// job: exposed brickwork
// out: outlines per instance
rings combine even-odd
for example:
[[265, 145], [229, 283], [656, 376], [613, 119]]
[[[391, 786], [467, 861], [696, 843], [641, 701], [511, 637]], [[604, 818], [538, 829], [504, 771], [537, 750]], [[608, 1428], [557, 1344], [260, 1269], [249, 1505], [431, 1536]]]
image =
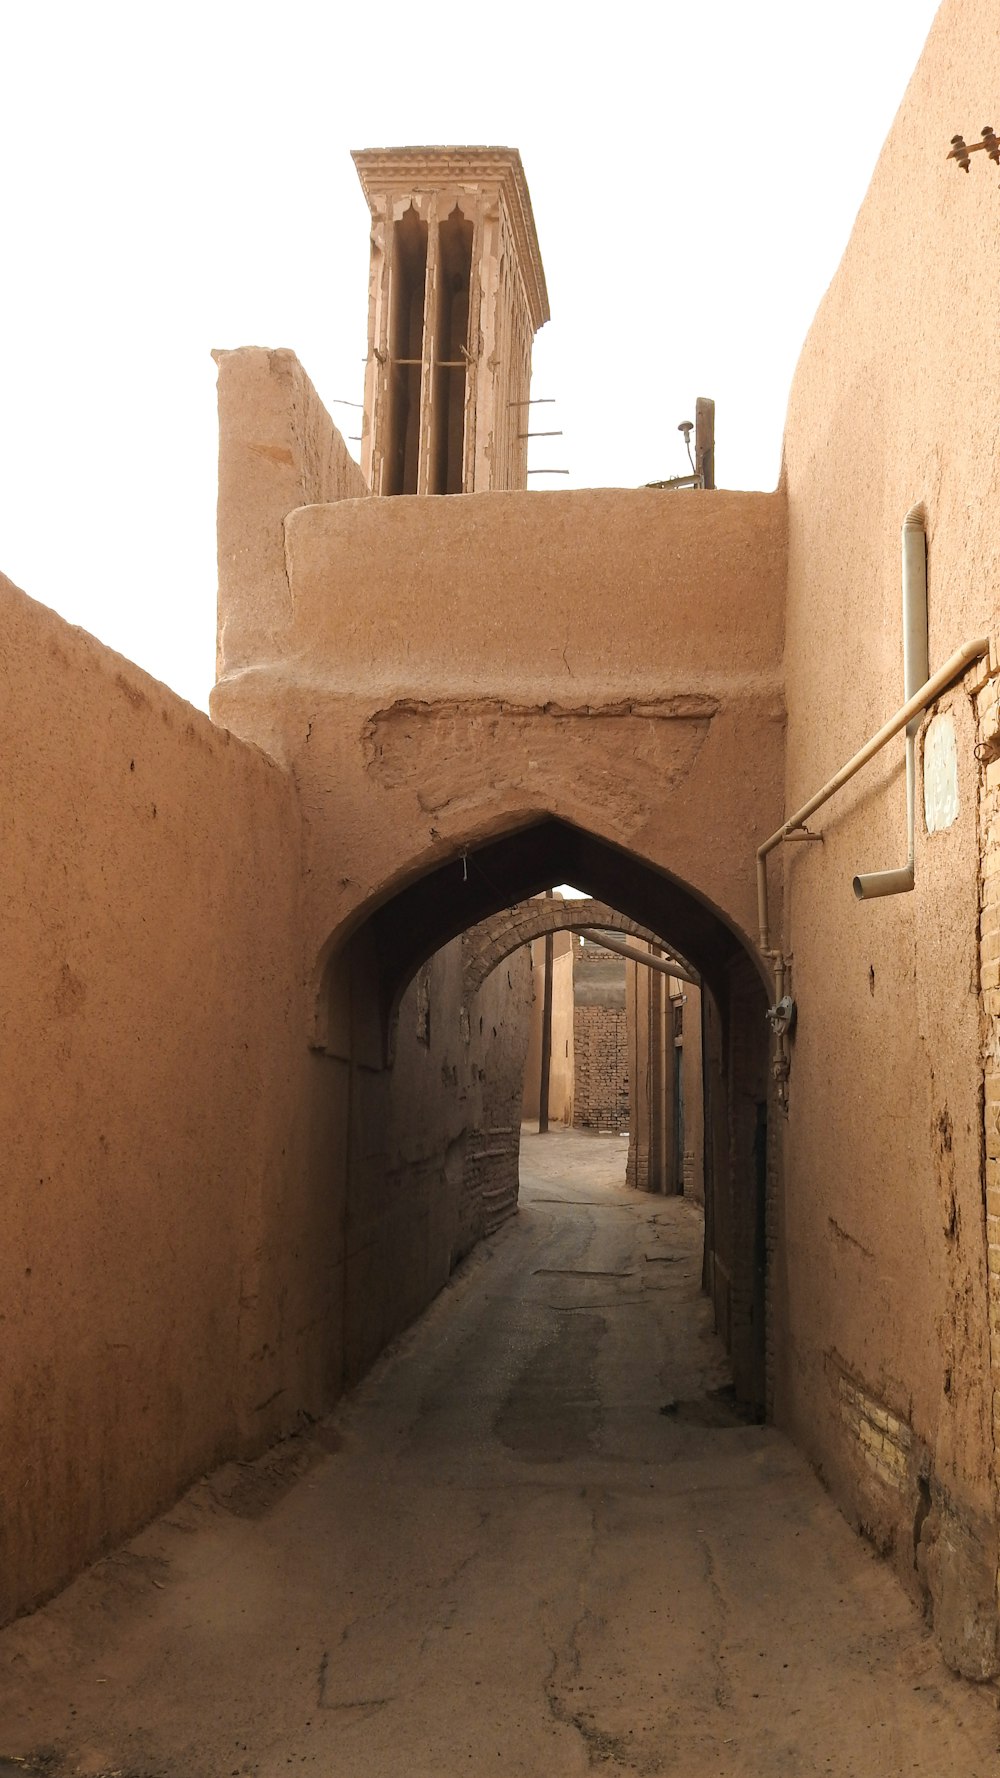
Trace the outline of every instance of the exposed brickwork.
[[488, 975], [514, 950], [547, 933], [563, 930], [577, 931], [594, 926], [655, 942], [655, 935], [602, 902], [590, 899], [564, 901], [561, 897], [529, 899], [504, 910], [468, 929], [463, 936], [463, 971], [466, 997], [470, 998], [479, 988]]
[[845, 1375], [838, 1378], [840, 1416], [849, 1433], [857, 1440], [860, 1457], [870, 1474], [881, 1485], [899, 1492], [909, 1492], [912, 1487], [912, 1473], [915, 1444], [911, 1427]]
[[478, 1121], [470, 1123], [462, 1139], [461, 1190], [459, 1213], [460, 1237], [452, 1256], [455, 1261], [483, 1237], [492, 1234], [517, 1208], [519, 1178], [519, 1145], [524, 1066], [532, 990], [530, 958], [526, 950], [510, 960], [505, 974], [486, 983], [473, 1000], [463, 999], [465, 1042], [479, 1059], [472, 1068], [478, 1076], [481, 1109]]
[[[351, 1144], [344, 1158], [345, 1315], [343, 1329], [343, 1376], [346, 1383], [355, 1382], [386, 1343], [415, 1317], [441, 1288], [458, 1261], [516, 1207], [516, 1148], [531, 991], [528, 954], [513, 956], [505, 970], [491, 977], [469, 1007], [462, 998], [461, 948], [457, 939], [437, 952], [416, 974], [401, 997], [396, 1045], [391, 1067], [378, 1067], [379, 1054], [350, 1068], [352, 1103]], [[337, 1061], [345, 1072], [352, 1062], [351, 1050]]]
[[574, 1009], [574, 1042], [575, 1064], [573, 1127], [620, 1131], [628, 1128], [629, 1114], [625, 1010], [602, 1006], [577, 1004]]
[[463, 1178], [463, 1213], [472, 1232], [470, 1244], [481, 1237], [492, 1233], [517, 1210], [520, 1124], [470, 1131], [467, 1140]]

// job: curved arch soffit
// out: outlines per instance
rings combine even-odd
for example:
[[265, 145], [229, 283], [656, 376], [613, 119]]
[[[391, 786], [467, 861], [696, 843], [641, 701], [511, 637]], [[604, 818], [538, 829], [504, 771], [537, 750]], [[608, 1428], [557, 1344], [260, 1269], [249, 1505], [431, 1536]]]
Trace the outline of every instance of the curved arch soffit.
[[578, 932], [593, 928], [662, 947], [683, 967], [691, 967], [664, 938], [619, 911], [593, 899], [565, 900], [557, 896], [551, 899], [529, 899], [463, 931], [463, 977], [466, 993], [474, 993], [483, 983], [514, 951], [536, 939], [558, 932]]
[[[689, 964], [719, 1000], [724, 1000], [732, 970], [749, 962], [764, 995], [770, 983], [760, 957], [724, 914], [691, 886], [625, 848], [551, 815], [510, 828], [425, 870], [356, 921], [348, 944], [364, 942], [375, 961], [380, 1016], [387, 1044], [401, 997], [420, 966], [446, 944], [486, 918], [544, 891], [555, 882], [570, 882], [662, 938], [666, 946]], [[324, 981], [328, 972], [332, 948], [327, 946]], [[323, 1047], [319, 1027], [315, 1039]]]

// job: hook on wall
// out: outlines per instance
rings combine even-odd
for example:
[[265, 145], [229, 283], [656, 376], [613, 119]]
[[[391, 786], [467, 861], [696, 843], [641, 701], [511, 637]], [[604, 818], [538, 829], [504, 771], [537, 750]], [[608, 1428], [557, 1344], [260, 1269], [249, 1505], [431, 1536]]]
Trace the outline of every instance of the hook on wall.
[[947, 158], [955, 160], [960, 168], [968, 174], [970, 167], [970, 155], [976, 151], [985, 150], [990, 160], [1000, 167], [1000, 141], [992, 126], [984, 126], [981, 132], [981, 140], [968, 145], [961, 134], [957, 134], [951, 138], [951, 146]]

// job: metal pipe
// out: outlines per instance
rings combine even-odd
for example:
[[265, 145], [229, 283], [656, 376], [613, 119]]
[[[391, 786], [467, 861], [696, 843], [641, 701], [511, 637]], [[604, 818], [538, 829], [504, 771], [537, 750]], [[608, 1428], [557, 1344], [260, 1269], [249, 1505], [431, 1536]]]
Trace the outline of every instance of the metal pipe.
[[[930, 678], [928, 624], [926, 515], [922, 504], [917, 504], [905, 515], [901, 535], [902, 608], [904, 686], [904, 700], [910, 700]], [[908, 725], [907, 732], [915, 736], [920, 726], [919, 714]]]
[[766, 860], [770, 853], [796, 830], [801, 828], [811, 815], [841, 788], [915, 717], [920, 715], [976, 661], [984, 657], [992, 658], [989, 636], [970, 641], [953, 653], [943, 665], [824, 786], [779, 827], [757, 850], [758, 915], [761, 952], [773, 958], [770, 940]]
[[929, 670], [927, 627], [925, 514], [919, 505], [908, 511], [902, 529], [904, 704], [831, 779], [765, 840], [756, 852], [758, 922], [761, 953], [773, 964], [775, 1003], [768, 1013], [775, 1033], [775, 1052], [772, 1064], [779, 1104], [787, 1109], [787, 1086], [790, 1063], [787, 1037], [795, 1007], [784, 999], [788, 965], [780, 948], [771, 947], [767, 863], [770, 853], [785, 840], [821, 838], [805, 827], [809, 817], [863, 768], [899, 731], [906, 729], [906, 782], [909, 853], [907, 865], [897, 870], [868, 874], [854, 879], [855, 894], [862, 899], [905, 892], [913, 887], [914, 863], [916, 737], [924, 711], [975, 662], [986, 656], [991, 677], [998, 669], [990, 637], [979, 637], [954, 652], [933, 676]]
[[[902, 613], [904, 700], [910, 699], [928, 679], [929, 673], [925, 512], [920, 504], [908, 511], [903, 523], [901, 541], [902, 569]], [[915, 810], [916, 738], [923, 717], [919, 713], [906, 725], [905, 738], [907, 836], [908, 849], [906, 866], [893, 869], [855, 875], [853, 881], [854, 894], [859, 900], [879, 898], [912, 891], [915, 883]]]
[[613, 938], [596, 929], [577, 929], [584, 938], [632, 961], [664, 974], [673, 976], [677, 979], [694, 986], [700, 986], [699, 979], [672, 957], [657, 957], [617, 938]]
[[852, 880], [854, 894], [858, 900], [874, 899], [912, 891], [915, 885], [915, 771], [916, 737], [908, 725], [905, 738], [906, 799], [908, 850], [906, 866], [869, 873], [856, 874]]
[[788, 1108], [788, 1083], [790, 1072], [790, 1055], [788, 1039], [788, 1023], [780, 1018], [785, 997], [786, 963], [784, 956], [779, 950], [770, 953], [773, 966], [774, 1000], [772, 1008], [768, 1009], [768, 1018], [774, 1032], [774, 1053], [771, 1066], [779, 1108], [785, 1113]]

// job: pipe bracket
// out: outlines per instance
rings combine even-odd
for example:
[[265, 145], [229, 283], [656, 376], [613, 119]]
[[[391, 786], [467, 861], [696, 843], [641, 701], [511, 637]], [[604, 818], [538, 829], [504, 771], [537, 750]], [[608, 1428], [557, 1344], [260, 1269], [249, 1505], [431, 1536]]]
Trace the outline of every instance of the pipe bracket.
[[797, 1010], [795, 1000], [790, 996], [784, 996], [775, 1005], [768, 1008], [766, 1016], [772, 1030], [776, 1036], [787, 1037], [794, 1031]]

